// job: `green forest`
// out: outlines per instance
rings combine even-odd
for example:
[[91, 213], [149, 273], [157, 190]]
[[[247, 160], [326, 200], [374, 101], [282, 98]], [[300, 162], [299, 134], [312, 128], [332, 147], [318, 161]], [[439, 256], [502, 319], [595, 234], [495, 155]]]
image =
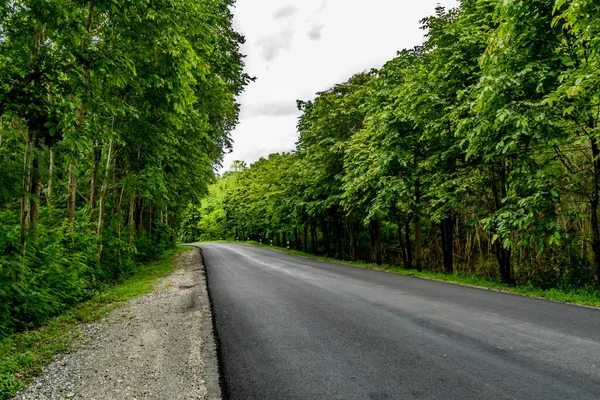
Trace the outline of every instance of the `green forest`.
[[0, 337], [31, 328], [91, 297], [94, 293], [133, 274], [139, 266], [174, 246], [187, 205], [198, 203], [206, 193], [224, 153], [231, 147], [230, 133], [238, 120], [239, 108], [236, 99], [250, 79], [243, 71], [243, 57], [238, 50], [245, 39], [232, 29], [232, 0], [0, 0]]
[[600, 231], [598, 212], [600, 197], [600, 3], [596, 0], [463, 0], [455, 10], [438, 7], [435, 14], [420, 21], [426, 37], [423, 45], [401, 51], [381, 68], [359, 73], [306, 101], [297, 101], [301, 113], [297, 125], [299, 136], [294, 152], [274, 154], [251, 165], [238, 161], [209, 188], [209, 196], [198, 204], [189, 205], [181, 221], [182, 240], [251, 240], [340, 259], [397, 265], [412, 269], [479, 276], [510, 284], [531, 285], [538, 288], [593, 289], [600, 284]]

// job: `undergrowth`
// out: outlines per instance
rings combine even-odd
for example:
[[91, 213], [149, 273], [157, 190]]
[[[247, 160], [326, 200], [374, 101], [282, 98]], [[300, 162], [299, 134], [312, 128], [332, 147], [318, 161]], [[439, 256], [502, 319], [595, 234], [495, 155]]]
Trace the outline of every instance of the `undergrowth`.
[[73, 308], [61, 315], [53, 318], [39, 328], [11, 335], [0, 340], [0, 400], [10, 399], [47, 365], [57, 354], [66, 353], [73, 349], [80, 336], [79, 327], [83, 324], [99, 320], [117, 307], [123, 302], [152, 291], [156, 280], [161, 277], [168, 275], [175, 267], [174, 262], [176, 255], [193, 249], [181, 246], [167, 251], [155, 261], [140, 265], [135, 274], [129, 278], [95, 295], [92, 299]]
[[532, 285], [510, 285], [495, 281], [488, 278], [476, 276], [460, 274], [446, 274], [442, 272], [423, 271], [419, 271], [386, 264], [380, 265], [362, 262], [344, 261], [329, 257], [315, 255], [296, 250], [265, 245], [252, 241], [247, 241], [243, 242], [230, 242], [233, 243], [241, 243], [259, 247], [267, 248], [295, 255], [363, 268], [384, 271], [397, 274], [457, 284], [482, 288], [533, 297], [537, 297], [550, 300], [587, 306], [600, 307], [600, 291], [596, 288], [592, 286], [588, 286], [580, 288], [560, 288], [544, 289], [536, 287]]

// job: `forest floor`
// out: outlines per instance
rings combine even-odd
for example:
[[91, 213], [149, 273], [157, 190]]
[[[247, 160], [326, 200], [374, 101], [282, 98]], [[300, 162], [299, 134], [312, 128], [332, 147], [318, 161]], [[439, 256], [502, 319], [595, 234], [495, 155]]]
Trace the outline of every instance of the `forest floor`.
[[380, 265], [359, 261], [347, 261], [286, 248], [271, 246], [252, 241], [235, 242], [231, 241], [213, 241], [217, 243], [240, 243], [253, 246], [266, 248], [304, 257], [310, 258], [363, 268], [383, 271], [395, 274], [411, 276], [418, 278], [432, 280], [508, 293], [566, 303], [589, 307], [600, 308], [600, 289], [591, 286], [579, 288], [567, 289], [554, 288], [544, 289], [530, 285], [509, 285], [485, 277], [462, 274], [447, 274], [440, 272], [424, 270], [408, 269], [395, 265], [384, 264]]
[[47, 366], [28, 388], [16, 396], [17, 400], [94, 399], [221, 399], [215, 342], [213, 334], [211, 309], [207, 292], [205, 274], [200, 251], [194, 250], [177, 255], [177, 270], [157, 281], [152, 292], [124, 303], [99, 321], [80, 327], [80, 349], [57, 359]]

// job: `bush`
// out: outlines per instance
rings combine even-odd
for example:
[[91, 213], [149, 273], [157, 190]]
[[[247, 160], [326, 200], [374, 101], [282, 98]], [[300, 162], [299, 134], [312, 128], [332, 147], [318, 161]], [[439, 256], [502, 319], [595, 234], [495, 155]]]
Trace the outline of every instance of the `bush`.
[[[132, 275], [140, 264], [156, 258], [167, 249], [174, 246], [165, 227], [158, 226], [156, 234], [149, 237], [143, 234], [132, 247], [125, 241], [119, 239], [115, 230], [109, 228], [104, 232], [102, 260], [101, 265], [96, 265], [97, 247], [97, 239], [86, 212], [82, 212], [77, 218], [76, 226], [72, 229], [63, 221], [59, 220], [47, 210], [43, 209], [40, 218], [44, 223], [40, 224], [39, 237], [35, 246], [30, 239], [23, 255], [18, 249], [19, 233], [18, 212], [0, 212], [0, 338], [15, 332], [33, 328], [89, 298], [104, 286], [115, 283]], [[7, 386], [11, 383], [7, 381], [0, 384]]]

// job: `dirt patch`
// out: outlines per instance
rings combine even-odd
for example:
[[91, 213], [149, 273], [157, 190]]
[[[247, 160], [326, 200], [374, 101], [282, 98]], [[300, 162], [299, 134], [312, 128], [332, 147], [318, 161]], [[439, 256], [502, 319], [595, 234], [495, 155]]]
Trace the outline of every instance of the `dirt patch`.
[[199, 249], [180, 254], [177, 261], [179, 268], [171, 275], [159, 281], [153, 293], [133, 300], [121, 306], [100, 322], [85, 326], [82, 330], [85, 345], [79, 350], [57, 360], [44, 369], [42, 375], [34, 380], [29, 388], [15, 396], [19, 400], [84, 399], [88, 400], [153, 399], [221, 399], [215, 343], [213, 333], [211, 310], [206, 288], [206, 279]]

